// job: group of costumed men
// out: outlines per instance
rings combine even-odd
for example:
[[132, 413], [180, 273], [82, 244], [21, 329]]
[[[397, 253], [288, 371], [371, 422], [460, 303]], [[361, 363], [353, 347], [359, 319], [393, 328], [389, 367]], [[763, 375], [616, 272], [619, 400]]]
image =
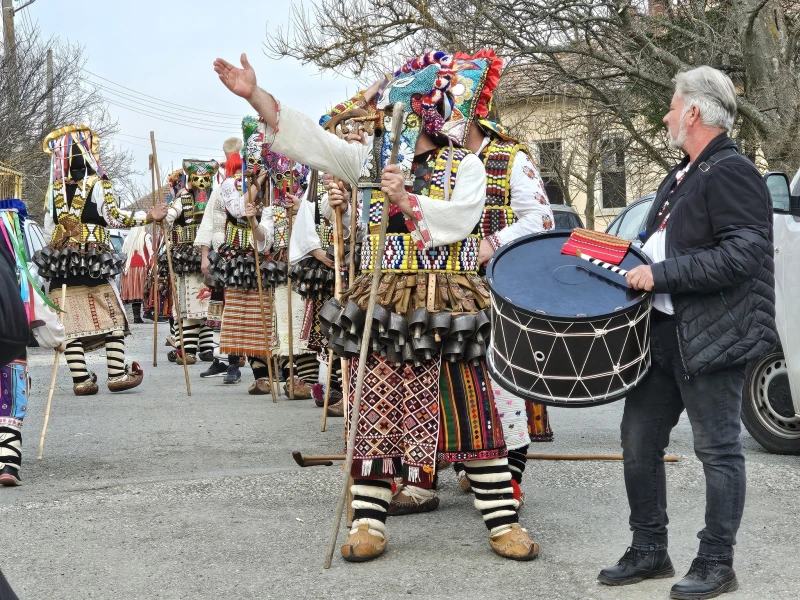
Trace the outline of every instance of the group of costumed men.
[[[434, 51], [406, 62], [393, 74], [335, 108], [318, 122], [281, 103], [260, 87], [244, 55], [241, 69], [219, 59], [214, 66], [222, 82], [234, 93], [248, 100], [258, 115], [243, 118], [242, 138], [224, 142], [225, 162], [188, 159], [169, 178], [170, 200], [138, 215], [119, 209], [100, 164], [95, 133], [85, 127], [67, 127], [48, 135], [43, 147], [53, 156], [45, 224], [50, 244], [35, 256], [31, 281], [49, 280], [49, 298], [30, 293], [24, 297], [49, 316], [38, 319], [53, 330], [41, 345], [64, 348], [76, 396], [98, 393], [97, 377], [87, 370], [84, 352], [106, 346], [109, 391], [127, 390], [140, 385], [144, 374], [137, 363], [126, 364], [124, 341], [129, 329], [122, 301], [133, 302], [135, 323], [140, 320], [141, 303], [153, 302], [154, 318], [167, 308], [183, 331], [183, 344], [173, 331], [169, 359], [179, 364], [211, 363], [201, 377], [224, 376], [224, 383], [238, 384], [245, 357], [253, 371], [250, 394], [270, 394], [273, 378], [287, 381], [284, 390], [298, 398], [321, 397], [325, 371], [332, 370], [331, 416], [344, 416], [353, 405], [355, 385], [344, 386], [349, 397], [342, 399], [342, 380], [355, 382], [359, 360], [350, 349], [374, 326], [363, 322], [376, 260], [383, 261], [377, 304], [383, 343], [375, 343], [365, 365], [361, 417], [356, 424], [356, 441], [352, 475], [352, 529], [341, 551], [343, 559], [357, 563], [378, 557], [387, 548], [386, 516], [436, 510], [437, 469], [453, 463], [462, 489], [471, 491], [488, 530], [490, 546], [497, 554], [515, 560], [532, 560], [540, 549], [518, 522], [528, 443], [553, 440], [546, 409], [511, 395], [491, 383], [485, 361], [487, 312], [491, 303], [482, 268], [498, 248], [524, 235], [553, 229], [553, 218], [542, 181], [528, 149], [487, 118], [502, 64], [490, 50], [472, 56]], [[0, 483], [19, 482], [21, 412], [18, 401], [0, 415]], [[166, 256], [143, 226], [166, 220], [175, 276], [174, 287], [149, 277], [154, 259], [167, 280]], [[344, 241], [356, 256], [356, 273], [334, 272], [331, 243], [334, 219], [341, 219]], [[357, 116], [370, 127], [339, 137], [319, 126]], [[384, 256], [377, 256], [381, 204], [387, 195], [391, 205]], [[109, 245], [108, 228], [132, 228], [121, 257]], [[398, 164], [389, 164], [392, 127], [401, 127]], [[401, 102], [406, 106], [402, 124], [391, 123], [391, 107]], [[1, 213], [6, 231], [15, 232], [15, 207]], [[63, 329], [46, 303], [64, 310]], [[343, 294], [333, 299], [335, 278], [345, 281]], [[124, 270], [121, 296], [111, 280]], [[9, 369], [24, 369], [23, 357]]]

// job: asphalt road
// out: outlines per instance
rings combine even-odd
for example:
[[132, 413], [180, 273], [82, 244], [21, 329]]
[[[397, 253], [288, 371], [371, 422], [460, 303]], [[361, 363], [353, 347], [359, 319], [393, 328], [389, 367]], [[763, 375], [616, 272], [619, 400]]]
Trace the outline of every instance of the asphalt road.
[[[152, 368], [152, 325], [139, 325], [128, 340], [129, 358], [141, 361], [147, 374], [142, 386], [130, 392], [113, 395], [106, 390], [104, 353], [89, 354], [90, 367], [98, 371], [102, 392], [86, 399], [73, 396], [65, 362], [60, 367], [43, 461], [35, 460], [52, 366], [52, 351], [31, 351], [32, 400], [24, 431], [23, 487], [0, 490], [1, 568], [22, 600], [319, 598], [642, 599], [667, 598], [674, 578], [620, 588], [606, 588], [596, 583], [597, 570], [619, 558], [630, 541], [621, 462], [531, 462], [523, 485], [528, 501], [522, 511], [522, 521], [543, 548], [539, 560], [517, 564], [492, 554], [484, 528], [470, 497], [458, 491], [452, 470], [441, 476], [442, 505], [435, 514], [390, 518], [387, 554], [372, 563], [351, 566], [336, 556], [330, 571], [321, 569], [340, 483], [339, 468], [297, 468], [290, 455], [292, 449], [310, 453], [339, 453], [343, 444], [343, 420], [330, 420], [327, 433], [319, 433], [321, 412], [311, 400], [271, 402], [268, 396], [248, 396], [249, 369], [238, 386], [224, 386], [221, 379], [200, 380], [203, 363], [190, 367], [193, 396], [186, 398], [182, 368], [166, 362], [166, 348], [159, 344], [159, 367]], [[800, 506], [798, 458], [773, 456], [765, 452], [744, 432], [748, 477], [748, 496], [735, 564], [741, 587], [730, 599], [795, 599], [800, 589], [797, 525]], [[697, 547], [696, 533], [703, 524], [704, 483], [701, 465], [693, 455], [689, 423], [683, 418], [673, 435], [669, 453], [680, 456], [680, 463], [668, 466], [671, 553], [679, 578], [688, 569]], [[573, 453], [618, 453], [621, 402], [593, 409], [551, 410], [556, 442], [532, 446], [534, 452]]]

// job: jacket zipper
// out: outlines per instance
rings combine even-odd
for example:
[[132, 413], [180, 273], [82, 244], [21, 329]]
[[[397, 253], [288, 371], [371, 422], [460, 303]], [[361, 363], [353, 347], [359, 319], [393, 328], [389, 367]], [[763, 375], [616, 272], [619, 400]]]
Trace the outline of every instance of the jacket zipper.
[[730, 309], [726, 299], [723, 292], [720, 290], [719, 294], [724, 305], [727, 313], [731, 319], [735, 329], [737, 333], [740, 337], [744, 338], [745, 336], [744, 332], [739, 329], [739, 326]]
[[678, 323], [676, 323], [676, 330], [677, 338], [679, 353], [681, 358], [681, 362], [684, 369], [684, 379], [688, 381], [690, 377], [687, 365], [685, 360], [680, 333], [680, 328]]
[[[684, 379], [688, 381], [690, 378], [688, 367], [685, 359], [680, 332], [680, 320], [673, 300], [673, 310], [675, 315], [677, 343], [682, 364], [684, 371]], [[667, 242], [669, 241], [669, 233], [673, 222], [671, 218], [667, 225], [665, 233], [665, 256], [669, 258], [671, 247]], [[677, 205], [677, 201], [672, 210], [674, 211]]]

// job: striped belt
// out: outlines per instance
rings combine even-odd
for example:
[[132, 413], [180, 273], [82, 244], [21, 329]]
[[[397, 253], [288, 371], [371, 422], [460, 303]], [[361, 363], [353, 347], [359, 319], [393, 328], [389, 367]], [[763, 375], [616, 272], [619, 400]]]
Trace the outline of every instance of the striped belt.
[[[481, 237], [476, 235], [470, 235], [463, 241], [430, 249], [419, 250], [410, 234], [388, 234], [382, 262], [382, 271], [389, 272], [478, 272], [478, 254]], [[362, 246], [361, 267], [363, 271], [372, 271], [377, 257], [378, 234], [373, 234], [366, 237]]]
[[226, 225], [226, 244], [230, 246], [241, 248], [247, 248], [251, 247], [252, 231], [249, 226], [239, 226], [228, 222]]
[[171, 236], [171, 241], [173, 244], [188, 243], [192, 243], [194, 242], [199, 225], [193, 224], [194, 225], [181, 226], [177, 226], [172, 229]]

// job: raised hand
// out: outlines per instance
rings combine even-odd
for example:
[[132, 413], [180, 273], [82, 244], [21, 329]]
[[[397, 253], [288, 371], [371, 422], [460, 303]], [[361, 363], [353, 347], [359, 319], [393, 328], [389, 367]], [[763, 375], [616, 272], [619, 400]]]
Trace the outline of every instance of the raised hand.
[[255, 71], [248, 61], [245, 53], [242, 53], [240, 60], [243, 68], [239, 68], [220, 58], [216, 59], [214, 63], [214, 69], [222, 82], [229, 90], [238, 96], [248, 100], [251, 98], [257, 88], [257, 81]]

